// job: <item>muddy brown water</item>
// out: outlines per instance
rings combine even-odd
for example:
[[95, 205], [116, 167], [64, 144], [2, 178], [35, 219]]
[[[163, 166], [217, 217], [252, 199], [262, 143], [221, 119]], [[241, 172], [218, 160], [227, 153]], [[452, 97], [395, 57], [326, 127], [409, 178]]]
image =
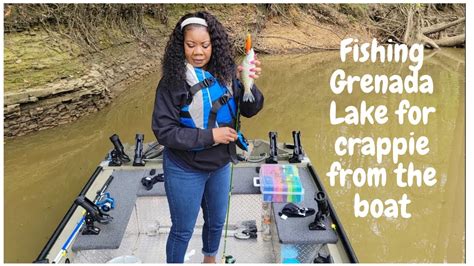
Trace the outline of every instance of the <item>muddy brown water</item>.
[[[265, 95], [265, 108], [255, 118], [243, 120], [243, 131], [248, 138], [267, 138], [269, 131], [278, 131], [278, 141], [292, 142], [291, 130], [302, 131], [302, 144], [323, 181], [360, 261], [365, 262], [464, 262], [465, 256], [465, 50], [445, 49], [425, 60], [421, 73], [432, 75], [435, 85], [433, 95], [363, 94], [359, 93], [336, 95], [329, 90], [329, 77], [338, 67], [353, 75], [406, 73], [406, 65], [394, 64], [380, 64], [340, 63], [337, 52], [284, 56], [262, 56], [264, 73], [257, 83]], [[145, 141], [155, 140], [150, 127], [154, 95], [159, 74], [154, 74], [133, 85], [113, 103], [99, 112], [68, 125], [7, 141], [4, 145], [4, 230], [5, 234], [4, 245], [5, 262], [30, 262], [34, 260], [89, 177], [111, 147], [108, 137], [114, 133], [118, 133], [123, 142], [134, 143], [135, 132], [145, 133]], [[338, 157], [334, 151], [334, 142], [338, 136], [357, 137], [408, 137], [413, 130], [416, 136], [426, 135], [429, 139], [430, 153], [424, 156], [402, 156], [401, 161], [406, 164], [411, 161], [419, 168], [435, 166], [437, 183], [431, 187], [400, 188], [395, 184], [393, 175], [389, 173], [386, 187], [375, 188], [366, 186], [357, 188], [350, 179], [343, 188], [338, 185], [331, 187], [326, 173], [333, 161], [340, 161], [345, 168], [377, 167], [374, 157], [357, 155]], [[338, 105], [338, 114], [342, 115], [345, 105], [357, 105], [362, 99], [373, 105], [385, 104], [392, 112], [405, 97], [414, 105], [435, 107], [437, 111], [424, 126], [399, 126], [392, 115], [386, 125], [329, 125], [329, 103], [334, 99]], [[353, 204], [355, 192], [365, 199], [399, 199], [405, 192], [412, 202], [407, 206], [412, 218], [358, 218], [354, 216]], [[396, 166], [385, 158], [381, 165], [389, 171]]]

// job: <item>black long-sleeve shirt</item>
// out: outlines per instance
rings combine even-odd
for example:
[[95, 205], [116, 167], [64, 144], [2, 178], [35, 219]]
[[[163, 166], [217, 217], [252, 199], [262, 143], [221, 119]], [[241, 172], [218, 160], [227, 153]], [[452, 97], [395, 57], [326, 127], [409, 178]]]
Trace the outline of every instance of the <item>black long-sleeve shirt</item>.
[[[162, 80], [158, 83], [152, 120], [152, 129], [159, 143], [165, 146], [170, 153], [170, 157], [176, 160], [178, 164], [194, 169], [205, 171], [214, 171], [226, 164], [231, 160], [231, 155], [229, 149], [229, 144], [221, 144], [213, 146], [214, 142], [212, 129], [204, 129], [183, 127], [180, 123], [180, 109], [187, 99], [189, 86], [185, 84], [179, 88], [171, 88]], [[251, 117], [258, 113], [263, 107], [264, 99], [263, 95], [254, 84], [252, 91], [256, 101], [252, 102], [242, 102], [243, 87], [239, 80], [234, 79], [232, 83], [232, 87], [234, 98], [240, 105], [240, 113], [245, 117]], [[202, 147], [209, 147], [205, 149], [198, 151], [191, 150]]]

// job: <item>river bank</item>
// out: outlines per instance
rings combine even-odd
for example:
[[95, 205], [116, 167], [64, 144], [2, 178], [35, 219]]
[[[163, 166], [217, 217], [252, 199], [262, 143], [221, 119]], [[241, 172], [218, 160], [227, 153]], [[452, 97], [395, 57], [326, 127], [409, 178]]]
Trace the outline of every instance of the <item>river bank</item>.
[[[68, 123], [101, 109], [108, 104], [130, 84], [161, 68], [161, 60], [168, 37], [177, 21], [185, 13], [200, 10], [206, 10], [214, 14], [227, 29], [238, 61], [242, 54], [244, 38], [247, 32], [252, 33], [256, 52], [262, 54], [286, 54], [333, 50], [337, 50], [342, 39], [351, 37], [363, 42], [379, 36], [381, 31], [370, 25], [369, 17], [389, 8], [376, 5], [320, 4], [282, 5], [269, 4], [221, 5], [174, 4], [176, 5], [157, 5], [159, 14], [145, 13], [141, 20], [140, 29], [143, 33], [139, 38], [113, 29], [99, 28], [91, 40], [85, 40], [94, 50], [86, 49], [73, 38], [62, 31], [62, 27], [50, 28], [43, 22], [35, 26], [11, 30], [10, 24], [6, 23], [4, 63], [5, 67], [4, 92], [4, 137], [10, 138], [29, 134]], [[21, 15], [22, 5], [15, 6], [6, 4], [6, 21]], [[456, 9], [446, 11], [451, 13], [460, 11]]]
[[[317, 50], [336, 49], [342, 36], [351, 36], [367, 40], [371, 35], [356, 22], [340, 25], [316, 21], [314, 15], [295, 8], [289, 9], [288, 15], [275, 15], [271, 17], [265, 14], [258, 5], [213, 5], [201, 7], [187, 5], [175, 10], [169, 16], [167, 24], [162, 24], [160, 20], [150, 17], [144, 19], [149, 42], [121, 37], [110, 40], [110, 44], [106, 44], [97, 52], [86, 54], [71, 40], [56, 32], [47, 32], [40, 27], [21, 32], [5, 33], [5, 79], [4, 102], [4, 137], [10, 138], [29, 134], [68, 123], [101, 109], [107, 105], [129, 85], [161, 67], [161, 60], [168, 37], [179, 17], [189, 11], [206, 9], [217, 16], [226, 28], [233, 43], [236, 55], [241, 55], [244, 37], [247, 31], [253, 33], [255, 50], [261, 54], [282, 54], [308, 52]], [[238, 16], [226, 16], [230, 13]]]

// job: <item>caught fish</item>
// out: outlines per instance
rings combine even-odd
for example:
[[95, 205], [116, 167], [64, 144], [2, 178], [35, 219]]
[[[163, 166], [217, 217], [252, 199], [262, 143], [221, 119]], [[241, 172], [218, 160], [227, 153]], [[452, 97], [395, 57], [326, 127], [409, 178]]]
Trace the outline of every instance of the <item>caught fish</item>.
[[245, 49], [246, 55], [242, 63], [243, 69], [241, 75], [242, 81], [244, 86], [244, 90], [243, 101], [246, 102], [254, 102], [255, 100], [254, 96], [251, 91], [252, 86], [253, 88], [254, 80], [250, 75], [253, 75], [254, 73], [252, 70], [256, 67], [254, 62], [255, 58], [255, 54], [251, 43], [251, 37], [249, 33], [246, 40]]

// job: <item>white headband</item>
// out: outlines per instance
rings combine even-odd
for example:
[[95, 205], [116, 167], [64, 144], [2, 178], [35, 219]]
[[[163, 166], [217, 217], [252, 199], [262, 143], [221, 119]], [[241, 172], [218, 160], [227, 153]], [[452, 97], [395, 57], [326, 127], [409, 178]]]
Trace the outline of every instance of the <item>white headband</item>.
[[208, 26], [205, 20], [201, 18], [195, 17], [191, 17], [186, 19], [181, 23], [181, 29], [182, 31], [184, 27], [190, 24], [198, 24], [203, 26], [208, 27]]

